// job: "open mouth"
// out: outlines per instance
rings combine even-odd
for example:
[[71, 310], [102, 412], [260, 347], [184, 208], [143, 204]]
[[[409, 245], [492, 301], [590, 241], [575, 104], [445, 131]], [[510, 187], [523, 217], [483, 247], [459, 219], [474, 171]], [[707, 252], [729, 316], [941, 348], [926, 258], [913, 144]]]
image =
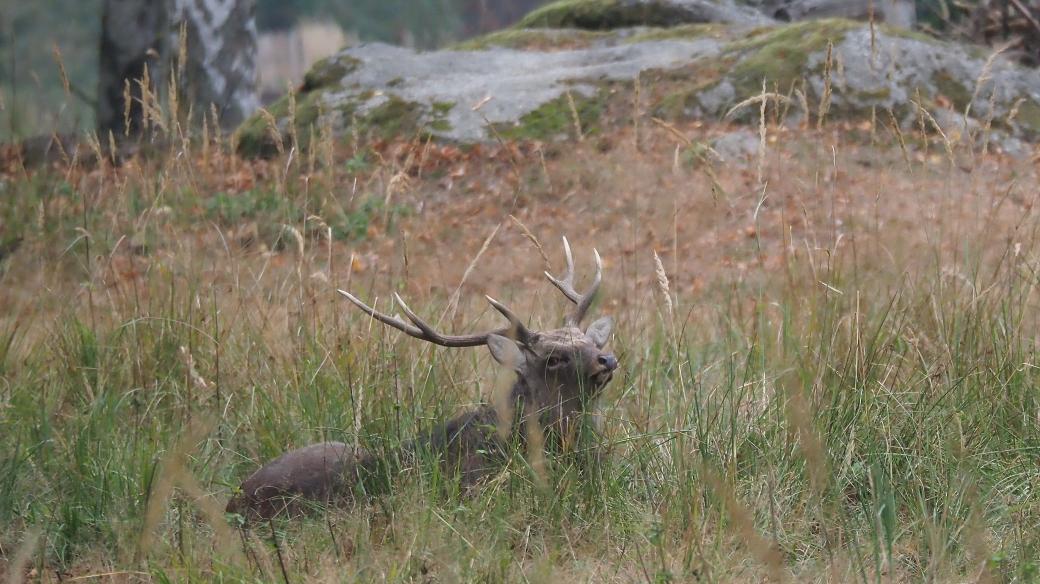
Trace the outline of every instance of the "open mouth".
[[593, 383], [598, 387], [603, 387], [612, 380], [613, 374], [613, 370], [603, 370], [595, 375], [592, 379]]

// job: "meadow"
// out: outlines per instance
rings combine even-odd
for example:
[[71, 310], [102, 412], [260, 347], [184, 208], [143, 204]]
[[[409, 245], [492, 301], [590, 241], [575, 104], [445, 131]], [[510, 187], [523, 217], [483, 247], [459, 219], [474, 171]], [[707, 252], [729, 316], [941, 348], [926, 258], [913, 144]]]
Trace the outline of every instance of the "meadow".
[[[977, 136], [901, 131], [886, 123], [774, 124], [763, 115], [760, 127], [654, 122], [647, 117], [564, 144], [500, 143], [464, 147], [414, 140], [320, 139], [305, 153], [287, 147], [273, 160], [240, 160], [226, 136], [172, 131], [151, 156], [110, 164], [97, 143], [49, 168], [26, 169], [9, 155], [0, 184], [0, 575], [12, 582], [694, 581], [713, 582], [1032, 582], [1040, 578], [1040, 399], [1038, 373], [1038, 160], [1004, 157]], [[593, 247], [604, 257], [604, 288], [592, 312], [618, 321], [611, 345], [622, 365], [590, 416], [597, 430], [569, 452], [519, 455], [476, 492], [462, 492], [429, 468], [406, 470], [390, 492], [349, 508], [242, 530], [223, 506], [245, 475], [286, 450], [328, 438], [375, 449], [392, 447], [460, 409], [492, 397], [510, 381], [482, 349], [437, 349], [371, 321], [334, 292], [342, 287], [390, 312], [392, 291], [451, 332], [484, 330], [499, 324], [482, 295], [503, 299], [535, 327], [556, 327], [568, 306], [541, 273], [562, 271], [561, 235], [570, 238], [582, 279], [591, 276]], [[742, 131], [755, 148], [723, 154], [711, 149], [714, 137]]]

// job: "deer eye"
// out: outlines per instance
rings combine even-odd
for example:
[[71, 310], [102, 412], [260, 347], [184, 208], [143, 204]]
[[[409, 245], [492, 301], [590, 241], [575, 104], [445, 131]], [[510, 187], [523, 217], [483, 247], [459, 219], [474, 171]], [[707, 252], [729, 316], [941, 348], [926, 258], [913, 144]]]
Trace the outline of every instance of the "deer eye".
[[549, 356], [546, 361], [547, 367], [552, 368], [556, 368], [567, 364], [569, 360], [567, 356], [562, 354], [555, 354]]

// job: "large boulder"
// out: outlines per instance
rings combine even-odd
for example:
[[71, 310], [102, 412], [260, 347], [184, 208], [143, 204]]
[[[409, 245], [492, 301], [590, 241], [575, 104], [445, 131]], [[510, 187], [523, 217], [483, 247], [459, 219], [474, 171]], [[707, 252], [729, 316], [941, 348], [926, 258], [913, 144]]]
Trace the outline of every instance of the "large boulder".
[[532, 11], [519, 24], [519, 28], [572, 28], [598, 30], [608, 30], [637, 26], [669, 27], [684, 24], [709, 23], [713, 22], [752, 25], [768, 24], [773, 20], [754, 7], [727, 0], [559, 0]]
[[[640, 112], [667, 119], [757, 119], [757, 106], [732, 109], [768, 90], [787, 121], [878, 116], [910, 125], [924, 118], [929, 126], [945, 124], [947, 136], [982, 127], [1024, 140], [1040, 138], [1040, 74], [998, 57], [991, 61], [983, 48], [946, 42], [898, 28], [837, 19], [828, 19], [784, 24], [687, 24], [675, 26], [623, 26], [605, 29], [514, 28], [471, 41], [448, 50], [421, 52], [376, 43], [350, 48], [314, 67], [298, 93], [248, 121], [239, 131], [240, 150], [248, 155], [275, 152], [292, 136], [305, 147], [313, 128], [326, 128], [337, 134], [389, 136], [421, 134], [460, 143], [514, 138], [548, 140], [573, 138], [632, 121], [637, 92]], [[531, 14], [523, 26], [547, 17], [549, 6]], [[602, 0], [607, 7], [630, 4], [620, 0]], [[594, 0], [573, 0], [588, 5]]]

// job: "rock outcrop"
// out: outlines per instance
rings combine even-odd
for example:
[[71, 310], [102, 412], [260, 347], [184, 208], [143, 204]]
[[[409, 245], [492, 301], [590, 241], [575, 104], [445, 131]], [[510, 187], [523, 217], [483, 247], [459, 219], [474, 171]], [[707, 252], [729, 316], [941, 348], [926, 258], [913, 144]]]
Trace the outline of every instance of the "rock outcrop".
[[665, 119], [757, 119], [757, 108], [745, 104], [765, 92], [784, 122], [875, 116], [909, 125], [923, 120], [952, 137], [985, 131], [1031, 142], [1040, 138], [1040, 76], [1037, 71], [988, 54], [985, 48], [946, 42], [897, 27], [838, 19], [780, 23], [748, 7], [707, 0], [564, 0], [533, 11], [519, 25], [441, 51], [421, 52], [377, 43], [349, 48], [311, 69], [297, 95], [280, 101], [242, 126], [238, 134], [241, 153], [259, 155], [275, 152], [294, 137], [305, 148], [316, 129], [340, 135], [427, 135], [447, 141], [472, 142], [504, 138], [554, 140], [573, 138], [631, 122], [636, 111]]

